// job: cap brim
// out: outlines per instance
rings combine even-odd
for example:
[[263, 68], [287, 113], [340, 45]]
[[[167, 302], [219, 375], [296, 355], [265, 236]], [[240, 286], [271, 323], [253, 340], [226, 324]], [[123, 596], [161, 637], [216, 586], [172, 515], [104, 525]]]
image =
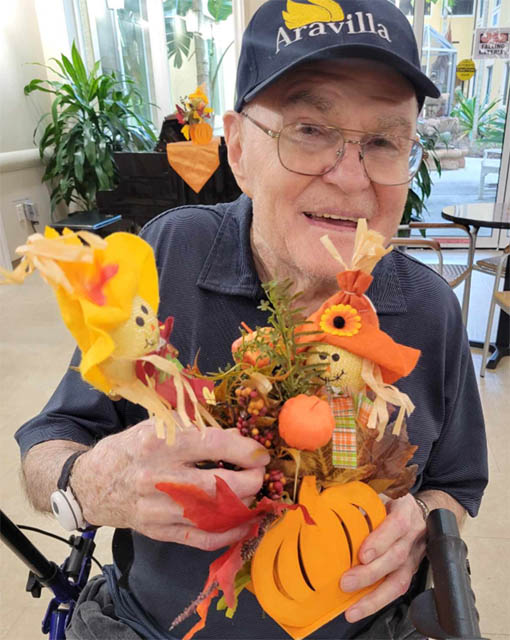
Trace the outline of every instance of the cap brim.
[[320, 49], [311, 54], [305, 55], [277, 71], [246, 93], [242, 100], [237, 102], [235, 107], [236, 111], [241, 111], [243, 103], [250, 101], [261, 91], [276, 81], [280, 77], [303, 63], [315, 60], [353, 58], [359, 58], [380, 61], [399, 72], [414, 86], [418, 100], [421, 106], [425, 97], [439, 98], [441, 94], [439, 90], [433, 82], [413, 65], [391, 51], [374, 45], [361, 44], [357, 45], [353, 44], [347, 45], [330, 46]]

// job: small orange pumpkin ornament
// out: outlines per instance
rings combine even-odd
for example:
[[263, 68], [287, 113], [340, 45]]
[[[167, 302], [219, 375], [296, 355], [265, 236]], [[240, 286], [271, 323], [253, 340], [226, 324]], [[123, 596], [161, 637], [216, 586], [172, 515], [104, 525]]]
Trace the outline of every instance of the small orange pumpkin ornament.
[[200, 123], [190, 125], [189, 131], [191, 140], [194, 143], [203, 145], [207, 144], [211, 141], [213, 134], [213, 130], [210, 124], [203, 122], [198, 122]]
[[328, 403], [316, 396], [311, 396], [300, 394], [287, 400], [280, 411], [278, 419], [278, 426], [279, 434], [289, 446], [301, 450], [313, 451], [327, 444], [331, 439], [335, 425], [334, 417]]
[[239, 356], [236, 357], [236, 354], [243, 345], [250, 345], [244, 352], [242, 361], [253, 366], [260, 368], [270, 365], [270, 360], [267, 355], [263, 355], [257, 344], [251, 345], [248, 344], [260, 337], [272, 347], [273, 345], [267, 338], [271, 331], [270, 327], [262, 327], [254, 331], [245, 326], [247, 333], [241, 336], [234, 341], [231, 346], [231, 350], [235, 360], [239, 362]]
[[298, 502], [306, 507], [315, 524], [307, 524], [301, 510], [288, 511], [265, 533], [253, 558], [251, 569], [252, 588], [262, 608], [296, 640], [305, 637], [334, 618], [375, 588], [379, 583], [358, 591], [346, 593], [340, 589], [339, 582], [344, 572], [358, 564], [358, 552], [364, 540], [386, 517], [386, 509], [378, 496], [366, 483], [356, 482], [331, 487], [318, 494], [314, 476], [305, 476], [302, 481]]

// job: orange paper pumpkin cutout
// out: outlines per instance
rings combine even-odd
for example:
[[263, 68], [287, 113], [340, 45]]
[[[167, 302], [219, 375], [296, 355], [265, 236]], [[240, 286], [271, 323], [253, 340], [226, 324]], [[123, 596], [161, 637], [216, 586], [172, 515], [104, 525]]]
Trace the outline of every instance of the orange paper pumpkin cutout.
[[353, 593], [342, 592], [338, 584], [345, 571], [359, 563], [358, 552], [366, 536], [384, 520], [386, 513], [384, 505], [376, 493], [367, 485], [361, 482], [354, 482], [329, 488], [318, 494], [314, 476], [306, 476], [302, 482], [298, 502], [305, 506], [315, 524], [307, 524], [301, 510], [289, 511], [265, 534], [253, 558], [251, 570], [252, 588], [262, 608], [295, 639], [303, 638], [333, 619], [376, 587], [379, 583]]
[[200, 145], [208, 144], [211, 140], [213, 136], [213, 130], [210, 124], [203, 122], [198, 123], [190, 125], [190, 137], [192, 142], [196, 144], [202, 144]]

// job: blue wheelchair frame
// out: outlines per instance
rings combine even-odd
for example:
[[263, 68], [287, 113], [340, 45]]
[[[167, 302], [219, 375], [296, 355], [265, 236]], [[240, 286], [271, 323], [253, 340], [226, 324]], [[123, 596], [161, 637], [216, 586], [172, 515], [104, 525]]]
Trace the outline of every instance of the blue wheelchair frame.
[[4, 513], [0, 510], [0, 539], [29, 567], [30, 571], [27, 589], [35, 597], [39, 597], [42, 586], [46, 586], [53, 592], [54, 596], [50, 602], [42, 623], [42, 634], [49, 634], [49, 640], [65, 640], [65, 631], [73, 613], [76, 602], [89, 577], [93, 552], [95, 548], [95, 529], [83, 531], [80, 536], [71, 536], [70, 541], [73, 548], [70, 554], [61, 567], [46, 558], [31, 542], [23, 533]]

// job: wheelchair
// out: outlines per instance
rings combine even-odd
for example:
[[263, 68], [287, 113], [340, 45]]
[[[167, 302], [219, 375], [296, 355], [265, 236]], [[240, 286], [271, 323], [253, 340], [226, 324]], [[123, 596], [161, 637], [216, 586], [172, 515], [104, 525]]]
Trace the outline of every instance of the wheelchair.
[[[434, 509], [429, 515], [427, 521], [427, 555], [419, 571], [418, 579], [424, 586], [430, 576], [433, 586], [420, 592], [413, 600], [410, 609], [410, 617], [417, 631], [432, 640], [487, 640], [481, 638], [474, 594], [471, 588], [467, 548], [460, 536], [455, 516], [448, 509]], [[72, 547], [72, 551], [61, 566], [43, 556], [18, 527], [0, 510], [0, 538], [30, 569], [27, 589], [35, 597], [39, 597], [42, 586], [48, 587], [54, 594], [42, 623], [43, 634], [49, 634], [49, 640], [65, 640], [65, 632], [78, 597], [89, 577], [94, 549], [95, 529], [83, 531], [80, 536], [71, 536], [68, 542]]]

